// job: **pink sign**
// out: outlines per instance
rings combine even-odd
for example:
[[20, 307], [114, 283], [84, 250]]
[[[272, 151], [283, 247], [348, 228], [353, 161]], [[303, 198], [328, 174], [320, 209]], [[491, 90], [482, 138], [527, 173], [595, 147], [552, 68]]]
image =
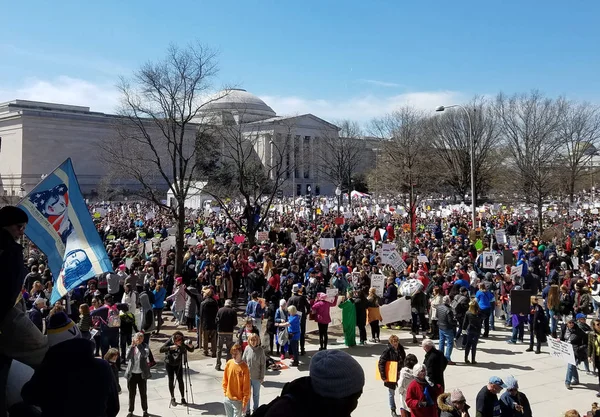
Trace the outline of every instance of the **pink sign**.
[[234, 238], [234, 243], [236, 244], [240, 244], [244, 242], [245, 240], [245, 236], [243, 235], [236, 235]]

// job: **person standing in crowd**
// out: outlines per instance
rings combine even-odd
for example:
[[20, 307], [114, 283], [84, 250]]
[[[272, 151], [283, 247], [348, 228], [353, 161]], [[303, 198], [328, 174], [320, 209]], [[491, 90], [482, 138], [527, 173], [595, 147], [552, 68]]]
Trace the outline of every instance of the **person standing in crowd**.
[[488, 384], [481, 389], [477, 395], [476, 400], [476, 417], [497, 417], [502, 415], [501, 412], [500, 402], [498, 398], [498, 395], [506, 386], [502, 379], [496, 376], [492, 376], [489, 380]]
[[300, 340], [301, 328], [301, 320], [299, 316], [296, 308], [294, 305], [290, 305], [288, 308], [289, 317], [288, 315], [288, 328], [290, 351], [290, 358], [292, 361], [291, 366], [295, 367], [299, 366], [299, 359], [298, 344]]
[[553, 338], [557, 338], [558, 320], [559, 315], [560, 317], [560, 291], [558, 285], [550, 285], [546, 305], [547, 310], [550, 321], [550, 328], [551, 334]]
[[[248, 365], [250, 374], [250, 382], [252, 394], [252, 413], [256, 412], [260, 401], [260, 388], [264, 381], [266, 365], [266, 358], [263, 349], [259, 346], [260, 342], [260, 336], [257, 334], [252, 334], [249, 338], [247, 347], [243, 350], [242, 360]], [[250, 416], [250, 407], [248, 407], [246, 411], [246, 416]]]
[[279, 307], [275, 314], [275, 326], [277, 330], [276, 338], [277, 350], [277, 354], [280, 355], [280, 359], [283, 360], [285, 359], [285, 354], [289, 347], [289, 339], [287, 327], [288, 327], [288, 315], [286, 301], [282, 298], [279, 303]]
[[155, 289], [153, 291], [154, 296], [153, 311], [155, 317], [157, 322], [156, 327], [155, 333], [159, 334], [162, 326], [164, 322], [162, 315], [165, 303], [167, 291], [164, 287], [164, 281], [161, 279], [157, 280]]
[[[593, 364], [596, 369], [600, 370], [600, 323], [600, 319], [593, 319], [593, 331], [588, 334], [588, 358], [589, 364]], [[596, 395], [596, 397], [600, 398], [600, 383], [599, 381], [599, 389]], [[600, 381], [600, 371], [598, 372], [598, 377]]]
[[493, 314], [492, 308], [493, 306], [492, 302], [494, 297], [493, 293], [489, 291], [484, 283], [479, 285], [479, 290], [476, 294], [475, 297], [478, 303], [483, 323], [484, 329], [483, 338], [489, 337], [489, 333], [490, 327], [489, 318], [491, 314]]
[[[116, 417], [120, 409], [117, 384], [110, 366], [105, 360], [94, 358], [92, 343], [88, 340], [82, 339], [79, 330], [73, 321], [62, 311], [51, 316], [48, 325], [48, 340], [49, 348], [42, 362], [28, 382], [22, 387], [21, 394], [23, 401], [27, 404], [37, 406], [42, 410], [42, 416], [76, 417], [82, 415], [82, 410], [92, 410], [100, 415], [110, 417]], [[90, 396], [90, 386], [81, 382], [89, 380], [92, 375], [94, 379], [94, 395]], [[68, 400], [63, 399], [68, 392]], [[60, 377], [60, 384], [56, 381]]]
[[81, 333], [83, 339], [88, 340], [92, 340], [91, 331], [93, 327], [92, 319], [90, 315], [90, 309], [88, 305], [84, 303], [79, 306], [79, 311], [80, 315], [79, 317], [79, 321], [77, 325]]
[[419, 362], [414, 354], [407, 354], [403, 366], [400, 372], [400, 376], [398, 382], [398, 391], [400, 398], [399, 402], [400, 404], [400, 413], [401, 417], [410, 417], [411, 410], [406, 403], [406, 395], [407, 389], [410, 384], [414, 379], [412, 371], [413, 367]]
[[519, 390], [518, 382], [512, 375], [505, 380], [506, 390], [500, 397], [500, 408], [502, 417], [532, 417], [532, 410], [527, 396]]
[[255, 327], [259, 330], [259, 334], [262, 329], [262, 321], [264, 316], [265, 310], [262, 306], [259, 300], [259, 293], [255, 291], [251, 293], [251, 299], [248, 303], [246, 307], [246, 311], [245, 312], [246, 316], [251, 318]]
[[[580, 346], [584, 346], [584, 343], [586, 336], [579, 326], [577, 326], [575, 318], [571, 317], [566, 324], [563, 324], [560, 335], [560, 340], [568, 343], [572, 345], [576, 361]], [[567, 364], [567, 370], [565, 382], [566, 388], [570, 390], [572, 384], [579, 385], [579, 376], [577, 366], [572, 364]], [[587, 343], [585, 343], [586, 348], [587, 350]]]
[[537, 296], [531, 296], [531, 305], [532, 305], [529, 317], [530, 329], [530, 341], [529, 348], [525, 350], [529, 352], [533, 351], [534, 343], [534, 338], [536, 343], [536, 348], [535, 353], [537, 354], [541, 353], [541, 344], [547, 342], [546, 333], [548, 326], [546, 316], [538, 301]]
[[364, 371], [358, 362], [350, 355], [340, 350], [324, 350], [316, 353], [312, 358], [309, 368], [309, 376], [301, 377], [284, 385], [280, 395], [270, 403], [262, 406], [258, 409], [256, 414], [265, 417], [278, 417], [282, 416], [291, 417], [321, 416], [334, 417], [349, 417], [356, 408], [363, 391], [365, 380]]
[[438, 384], [431, 385], [427, 379], [427, 370], [425, 365], [418, 364], [413, 367], [413, 372], [414, 380], [408, 385], [406, 396], [406, 403], [411, 411], [411, 417], [438, 417], [438, 411], [436, 399], [440, 392], [444, 392]]
[[175, 326], [179, 326], [183, 322], [186, 303], [187, 296], [185, 292], [185, 284], [183, 284], [183, 279], [180, 275], [175, 278], [175, 286], [171, 295], [167, 297], [167, 301], [172, 301], [171, 309], [175, 318]]
[[434, 342], [430, 339], [424, 339], [422, 343], [422, 348], [426, 353], [422, 364], [426, 367], [428, 380], [432, 386], [440, 386], [442, 393], [445, 387], [444, 378], [444, 374], [447, 364], [447, 360], [442, 352], [441, 352], [434, 347]]
[[232, 357], [225, 366], [222, 382], [222, 386], [224, 394], [224, 406], [226, 417], [241, 417], [248, 406], [251, 392], [250, 373], [249, 367], [242, 359], [242, 348], [238, 343], [232, 346], [230, 353]]
[[248, 346], [250, 335], [255, 334], [259, 334], [258, 327], [254, 326], [252, 318], [248, 317], [245, 320], [245, 325], [240, 328], [238, 334], [237, 341], [236, 343], [240, 345], [244, 351], [247, 346]]
[[357, 317], [355, 305], [351, 299], [346, 299], [343, 296], [342, 302], [338, 306], [342, 311], [342, 324], [344, 336], [344, 341], [346, 346], [351, 347], [356, 346], [356, 325]]
[[329, 302], [325, 293], [317, 293], [317, 300], [312, 307], [312, 311], [316, 318], [316, 321], [318, 325], [319, 339], [319, 350], [326, 350], [328, 343], [328, 327], [330, 322], [331, 324], [330, 308], [334, 307], [337, 303], [337, 294], [333, 301], [334, 302]]
[[153, 354], [150, 348], [150, 336], [155, 327], [155, 323], [152, 306], [148, 297], [148, 294], [142, 293], [139, 298], [140, 298], [141, 308], [141, 320], [142, 322], [140, 328], [144, 336], [144, 343], [148, 348], [149, 367], [153, 367], [157, 364], [154, 360]]
[[221, 366], [221, 361], [223, 349], [225, 345], [226, 361], [230, 360], [230, 350], [234, 343], [233, 338], [234, 329], [237, 324], [237, 315], [232, 306], [232, 301], [228, 299], [225, 301], [224, 306], [219, 309], [217, 313], [216, 320], [218, 340], [217, 343], [217, 359], [215, 367], [216, 371], [222, 371]]
[[590, 370], [588, 360], [587, 350], [588, 344], [588, 340], [589, 334], [593, 331], [591, 327], [587, 324], [587, 316], [582, 313], [578, 313], [575, 317], [577, 326], [583, 331], [584, 336], [583, 345], [579, 346], [575, 353], [575, 357], [578, 365], [582, 362], [585, 370], [588, 375], [594, 375]]
[[302, 292], [303, 289], [301, 284], [295, 284], [292, 288], [293, 295], [289, 298], [287, 302], [288, 306], [295, 306], [299, 313], [300, 319], [300, 327], [301, 331], [300, 338], [300, 355], [305, 355], [305, 341], [306, 325], [306, 321], [311, 310], [310, 304], [306, 296]]
[[107, 294], [112, 296], [114, 300], [120, 300], [122, 295], [122, 288], [120, 279], [119, 275], [113, 272], [105, 272], [105, 277], [107, 284]]
[[118, 394], [122, 393], [121, 392], [121, 387], [119, 381], [120, 362], [119, 355], [119, 350], [111, 347], [108, 351], [104, 358], [104, 359], [110, 366], [111, 370], [113, 374], [113, 378], [117, 386]]
[[122, 363], [126, 363], [126, 352], [132, 342], [132, 339], [134, 332], [138, 333], [138, 328], [136, 324], [135, 318], [133, 313], [129, 311], [129, 308], [127, 304], [121, 304], [120, 308], [121, 308], [120, 316], [121, 320], [120, 333], [120, 345], [121, 359]]
[[[116, 304], [114, 304], [112, 295], [106, 296], [104, 305], [90, 312], [91, 317], [98, 317], [100, 324], [100, 346], [102, 357], [105, 356], [109, 348], [119, 348], [119, 331], [120, 323], [119, 312]], [[115, 319], [115, 316], [119, 318], [118, 323]]]
[[208, 346], [210, 341], [211, 349], [211, 357], [216, 358], [217, 327], [216, 321], [216, 317], [219, 309], [217, 301], [213, 297], [213, 290], [207, 287], [203, 292], [204, 298], [200, 306], [200, 325], [202, 329], [203, 352], [205, 356], [209, 356]]
[[426, 333], [429, 327], [428, 322], [425, 316], [427, 311], [427, 297], [423, 291], [421, 286], [417, 290], [411, 297], [411, 305], [412, 327], [413, 343], [418, 343], [417, 336], [419, 329], [419, 325], [420, 323], [423, 338], [425, 338]]
[[[472, 300], [469, 304], [469, 309], [465, 316], [463, 326], [464, 332], [466, 333], [465, 338], [466, 338], [464, 356], [464, 362], [467, 364], [471, 363], [473, 364], [477, 364], [475, 359], [477, 346], [481, 333], [482, 325], [482, 318], [477, 300]], [[471, 361], [469, 361], [469, 352], [471, 355]]]
[[[378, 370], [385, 387], [388, 388], [388, 398], [392, 417], [397, 417], [397, 409], [395, 399], [395, 391], [398, 385], [401, 370], [403, 366], [406, 356], [405, 351], [396, 335], [391, 335], [389, 339], [389, 343], [388, 345], [381, 355], [378, 362]], [[388, 379], [387, 368], [389, 362], [396, 362], [396, 374], [393, 380]]]
[[440, 411], [440, 417], [470, 417], [469, 411], [470, 407], [467, 403], [462, 391], [456, 389], [449, 393], [444, 393], [438, 396], [437, 400], [437, 404]]
[[36, 298], [31, 309], [28, 313], [29, 318], [36, 327], [43, 333], [43, 311], [46, 305], [46, 298]]
[[187, 404], [184, 393], [184, 382], [183, 378], [184, 366], [184, 360], [188, 352], [193, 352], [194, 349], [190, 340], [184, 340], [184, 336], [182, 332], [176, 331], [170, 339], [160, 348], [160, 352], [165, 354], [165, 367], [168, 377], [169, 390], [171, 397], [170, 405], [174, 407], [177, 405], [174, 392], [176, 377], [181, 397], [181, 403], [183, 406]]
[[440, 345], [442, 342], [442, 338], [439, 334], [438, 320], [437, 313], [437, 307], [441, 305], [443, 301], [443, 296], [442, 296], [440, 288], [436, 286], [433, 289], [432, 293], [432, 297], [430, 301], [430, 312], [429, 316], [430, 320], [431, 336], [432, 338], [439, 337]]
[[451, 359], [451, 356], [454, 344], [455, 335], [455, 331], [457, 327], [457, 323], [455, 319], [454, 314], [450, 306], [450, 297], [446, 295], [442, 298], [442, 303], [437, 308], [437, 315], [439, 331], [439, 351], [443, 353], [445, 347], [445, 355], [448, 365], [456, 365]]
[[138, 294], [133, 290], [133, 286], [129, 284], [125, 284], [124, 289], [124, 293], [121, 302], [128, 305], [129, 311], [133, 313], [137, 311], [138, 298]]
[[125, 376], [129, 393], [129, 412], [127, 417], [134, 417], [133, 412], [135, 409], [135, 401], [137, 389], [140, 392], [141, 404], [143, 412], [143, 417], [149, 417], [148, 410], [147, 387], [147, 381], [150, 377], [150, 368], [148, 364], [149, 347], [144, 342], [144, 334], [140, 332], [135, 334], [130, 347], [126, 355], [127, 363], [127, 367], [125, 372]]
[[372, 338], [370, 342], [376, 343], [380, 343], [380, 326], [379, 324], [383, 319], [380, 312], [380, 300], [379, 296], [377, 296], [375, 287], [371, 287], [369, 290], [369, 295], [367, 298], [367, 321], [371, 329]]
[[198, 324], [197, 321], [198, 313], [200, 309], [200, 305], [202, 301], [202, 298], [195, 286], [195, 280], [192, 280], [188, 286], [186, 286], [185, 291], [187, 297], [186, 300], [186, 304], [184, 312], [185, 322], [189, 333], [190, 332], [194, 332]]

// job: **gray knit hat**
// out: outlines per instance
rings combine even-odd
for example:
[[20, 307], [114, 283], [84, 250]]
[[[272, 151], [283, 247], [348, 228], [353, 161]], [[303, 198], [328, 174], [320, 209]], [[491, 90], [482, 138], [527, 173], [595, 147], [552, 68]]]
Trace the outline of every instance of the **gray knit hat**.
[[311, 360], [309, 372], [311, 380], [312, 386], [316, 394], [326, 398], [342, 399], [362, 391], [365, 381], [364, 371], [358, 362], [350, 355], [340, 350], [324, 350], [315, 354]]

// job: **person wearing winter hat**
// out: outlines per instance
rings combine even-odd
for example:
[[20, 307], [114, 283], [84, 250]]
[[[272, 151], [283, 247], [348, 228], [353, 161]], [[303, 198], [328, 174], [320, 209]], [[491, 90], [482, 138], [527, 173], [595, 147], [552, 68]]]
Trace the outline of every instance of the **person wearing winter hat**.
[[311, 307], [310, 303], [308, 299], [302, 292], [302, 285], [294, 284], [292, 291], [293, 295], [288, 299], [288, 306], [295, 306], [301, 317], [300, 322], [300, 355], [305, 355], [305, 339], [306, 327], [307, 319], [311, 311]]
[[437, 397], [437, 404], [440, 411], [440, 417], [470, 417], [469, 412], [470, 406], [468, 405], [462, 391], [456, 389], [449, 393], [444, 393]]
[[[85, 415], [116, 417], [120, 408], [118, 396], [118, 388], [110, 366], [107, 362], [101, 359], [94, 358], [93, 345], [91, 341], [82, 338], [78, 328], [68, 317], [64, 312], [59, 312], [51, 316], [48, 322], [48, 339], [50, 347], [41, 365], [35, 372], [30, 380], [22, 387], [21, 396], [26, 404], [37, 406], [41, 408], [43, 416], [56, 416], [73, 417], [82, 415], [82, 410], [87, 410]], [[90, 375], [94, 375], [93, 395], [89, 396], [90, 386], [80, 382], [88, 380]], [[61, 383], [57, 384], [57, 375], [61, 375]], [[44, 395], [39, 394], [44, 391]]]
[[532, 410], [528, 398], [524, 393], [520, 392], [518, 382], [512, 375], [505, 379], [506, 391], [500, 396], [500, 408], [502, 417], [532, 417]]
[[309, 369], [309, 376], [299, 378], [284, 385], [280, 396], [268, 404], [260, 407], [255, 414], [266, 417], [276, 417], [280, 416], [293, 417], [302, 417], [306, 416], [319, 417], [349, 417], [356, 408], [364, 387], [365, 379], [364, 371], [358, 362], [350, 355], [340, 350], [324, 350], [316, 353], [312, 358]]

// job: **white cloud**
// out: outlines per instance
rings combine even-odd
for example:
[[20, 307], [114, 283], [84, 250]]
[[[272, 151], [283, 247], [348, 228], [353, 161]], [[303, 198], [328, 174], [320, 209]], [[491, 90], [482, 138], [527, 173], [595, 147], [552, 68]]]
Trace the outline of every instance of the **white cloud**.
[[366, 79], [361, 79], [356, 81], [359, 81], [357, 82], [368, 84], [379, 87], [386, 87], [395, 88], [402, 87], [402, 85], [397, 83], [381, 81], [380, 80]]
[[22, 86], [12, 89], [6, 89], [0, 88], [0, 102], [18, 99], [83, 106], [90, 107], [90, 111], [95, 111], [111, 113], [115, 113], [119, 100], [119, 94], [115, 86], [110, 83], [94, 83], [84, 80], [65, 76], [61, 76], [51, 80], [33, 79], [26, 80]]
[[431, 92], [414, 92], [388, 96], [362, 95], [347, 99], [336, 100], [316, 99], [307, 99], [299, 97], [265, 96], [259, 97], [274, 109], [277, 114], [288, 115], [310, 113], [327, 120], [351, 119], [361, 122], [366, 122], [374, 118], [382, 116], [406, 105], [413, 106], [420, 109], [433, 111], [437, 106], [463, 103], [469, 99], [466, 94], [453, 91], [435, 91]]

